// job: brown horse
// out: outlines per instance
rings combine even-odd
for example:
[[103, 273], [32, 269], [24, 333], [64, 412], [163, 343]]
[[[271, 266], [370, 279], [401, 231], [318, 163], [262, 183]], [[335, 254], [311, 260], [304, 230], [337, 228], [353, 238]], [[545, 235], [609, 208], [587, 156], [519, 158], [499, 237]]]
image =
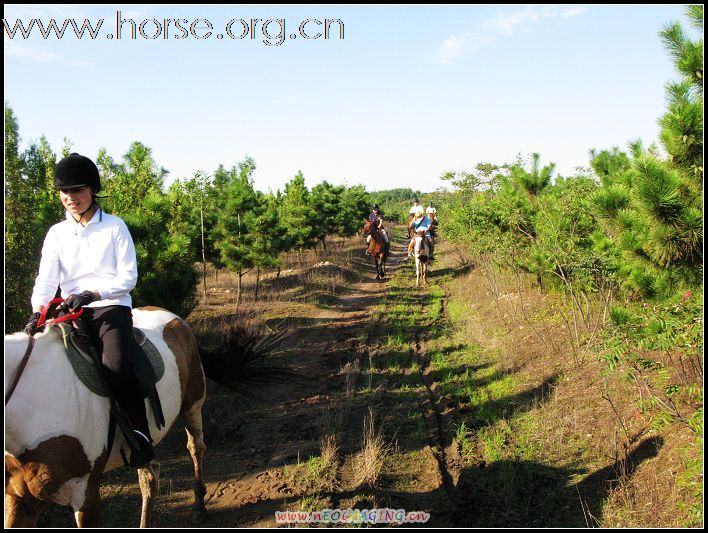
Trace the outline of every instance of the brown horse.
[[361, 230], [363, 233], [372, 237], [369, 243], [369, 250], [375, 265], [377, 272], [376, 279], [381, 279], [385, 277], [386, 270], [385, 269], [386, 260], [390, 250], [390, 244], [386, 242], [378, 230], [374, 227], [374, 223], [371, 221], [367, 221]]

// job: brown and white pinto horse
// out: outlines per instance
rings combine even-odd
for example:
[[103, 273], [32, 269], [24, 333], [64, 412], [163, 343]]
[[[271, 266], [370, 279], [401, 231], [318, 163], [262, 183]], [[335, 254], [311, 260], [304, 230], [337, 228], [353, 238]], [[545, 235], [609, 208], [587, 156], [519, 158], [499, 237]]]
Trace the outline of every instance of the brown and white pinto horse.
[[419, 287], [421, 278], [427, 286], [427, 274], [431, 252], [427, 240], [423, 233], [413, 235], [413, 254], [415, 258], [416, 274], [416, 287]]
[[[55, 326], [35, 335], [35, 347], [5, 407], [5, 527], [34, 527], [43, 508], [49, 501], [74, 508], [76, 522], [79, 527], [94, 527], [99, 525], [100, 498], [99, 487], [102, 473], [123, 465], [119, 450], [124, 446], [124, 436], [117, 429], [113, 445], [109, 448], [109, 400], [92, 392], [78, 379], [65, 353], [60, 331]], [[160, 353], [164, 362], [165, 373], [156, 385], [167, 425], [158, 431], [148, 408], [151, 434], [156, 444], [164, 437], [177, 417], [181, 414], [187, 433], [187, 445], [194, 467], [194, 503], [192, 509], [192, 523], [202, 523], [207, 517], [204, 501], [206, 489], [202, 476], [202, 461], [206, 450], [202, 428], [202, 408], [206, 396], [205, 375], [220, 382], [239, 377], [228, 376], [221, 362], [214, 377], [206, 358], [219, 356], [200, 350], [193, 332], [185, 321], [164, 309], [148, 307], [133, 310], [134, 325], [142, 330]], [[138, 470], [142, 499], [141, 527], [149, 527], [159, 476], [159, 466], [154, 460], [149, 466]], [[28, 337], [24, 332], [5, 336], [5, 391], [15, 376], [28, 343]]]
[[376, 279], [381, 279], [385, 277], [386, 270], [385, 266], [387, 257], [390, 249], [390, 244], [386, 242], [380, 232], [377, 230], [372, 221], [367, 221], [361, 230], [365, 235], [371, 235], [371, 239], [369, 243], [369, 251], [377, 271]]

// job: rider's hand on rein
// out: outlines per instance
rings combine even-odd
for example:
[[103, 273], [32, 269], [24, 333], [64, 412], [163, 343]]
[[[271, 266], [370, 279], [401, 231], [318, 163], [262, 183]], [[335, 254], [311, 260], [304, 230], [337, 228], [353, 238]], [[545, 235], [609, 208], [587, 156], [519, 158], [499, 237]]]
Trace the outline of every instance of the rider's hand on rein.
[[34, 312], [30, 317], [28, 322], [25, 327], [23, 331], [30, 336], [32, 336], [36, 333], [38, 324], [41, 314], [40, 312]]
[[77, 295], [78, 294], [72, 294], [67, 297], [61, 306], [63, 309], [67, 309], [72, 312], [76, 312], [82, 307], [91, 303], [96, 299], [94, 294], [90, 291], [86, 290]]

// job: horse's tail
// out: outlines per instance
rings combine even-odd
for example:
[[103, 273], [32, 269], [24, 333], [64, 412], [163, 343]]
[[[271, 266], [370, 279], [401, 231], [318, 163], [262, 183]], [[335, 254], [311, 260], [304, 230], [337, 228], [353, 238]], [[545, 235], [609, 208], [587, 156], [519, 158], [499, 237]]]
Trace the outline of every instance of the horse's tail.
[[202, 363], [206, 377], [229, 388], [247, 396], [255, 397], [248, 389], [254, 386], [288, 382], [293, 381], [295, 376], [293, 370], [284, 366], [267, 364], [266, 360], [277, 352], [276, 347], [283, 340], [284, 334], [278, 335], [262, 336], [239, 325], [231, 327], [215, 348], [207, 348], [200, 343], [199, 349]]

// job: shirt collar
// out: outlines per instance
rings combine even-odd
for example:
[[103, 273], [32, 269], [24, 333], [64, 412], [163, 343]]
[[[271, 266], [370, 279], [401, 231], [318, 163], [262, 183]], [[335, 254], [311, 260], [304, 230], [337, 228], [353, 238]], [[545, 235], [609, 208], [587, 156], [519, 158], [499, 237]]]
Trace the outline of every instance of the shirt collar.
[[[92, 218], [88, 221], [86, 225], [94, 223], [102, 222], [103, 214], [102, 210], [99, 206]], [[73, 217], [73, 215], [67, 211], [65, 211], [65, 216], [68, 221], [78, 224]]]

